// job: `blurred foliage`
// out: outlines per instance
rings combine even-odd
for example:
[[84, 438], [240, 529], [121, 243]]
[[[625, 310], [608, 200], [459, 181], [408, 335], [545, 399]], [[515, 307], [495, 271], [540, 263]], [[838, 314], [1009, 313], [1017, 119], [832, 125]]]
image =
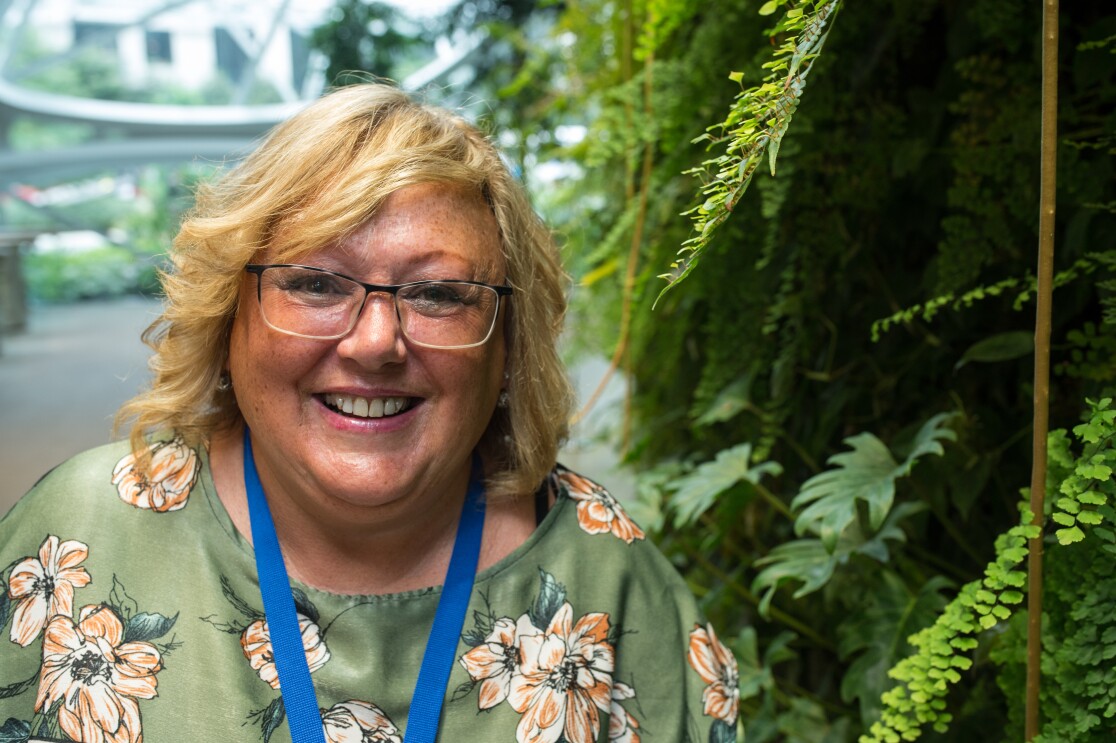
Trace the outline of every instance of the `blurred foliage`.
[[127, 198], [113, 192], [94, 198], [80, 198], [71, 203], [35, 208], [17, 198], [7, 197], [0, 204], [0, 225], [13, 230], [85, 230], [102, 234], [107, 244], [92, 249], [25, 250], [22, 265], [29, 296], [38, 301], [59, 302], [133, 294], [155, 295], [160, 291], [156, 271], [162, 266], [183, 212], [192, 204], [192, 196], [196, 182], [212, 171], [211, 167], [194, 164], [175, 168], [148, 165], [128, 175], [117, 174], [110, 183], [126, 182]]
[[24, 257], [23, 267], [29, 293], [35, 299], [48, 302], [66, 302], [85, 299], [114, 297], [139, 291], [154, 292], [158, 290], [158, 281], [153, 268], [141, 266], [130, 251], [116, 246], [108, 246], [75, 253], [30, 253]]
[[[749, 741], [848, 741], [868, 733], [888, 710], [913, 717], [880, 739], [1018, 740], [1022, 703], [1020, 550], [1030, 532], [1020, 521], [1019, 492], [1029, 483], [1031, 454], [1033, 283], [1038, 224], [1040, 4], [1005, 0], [848, 2], [829, 22], [829, 33], [779, 142], [777, 176], [761, 167], [703, 245], [701, 264], [651, 309], [678, 250], [696, 235], [684, 212], [704, 202], [721, 136], [740, 124], [738, 101], [752, 101], [757, 124], [779, 123], [777, 98], [748, 98], [749, 91], [794, 81], [777, 56], [804, 31], [788, 21], [827, 5], [821, 0], [588, 0], [560, 3], [460, 2], [450, 17], [487, 33], [472, 89], [495, 99], [485, 114], [563, 242], [574, 285], [569, 340], [582, 352], [613, 358], [628, 383], [629, 402], [616, 420], [615, 439], [640, 481], [631, 508], [683, 573], [741, 662], [742, 713]], [[1062, 5], [1059, 177], [1051, 426], [1069, 430], [1116, 386], [1116, 178], [1116, 10], [1071, 1]], [[1111, 739], [1116, 708], [1104, 691], [1110, 620], [1087, 596], [1116, 592], [1112, 570], [1082, 568], [1097, 547], [1091, 539], [1055, 543], [1050, 529], [1044, 712], [1054, 739]], [[1063, 481], [1051, 479], [1051, 502]]]
[[422, 54], [433, 43], [429, 32], [423, 27], [413, 22], [395, 6], [380, 2], [365, 2], [361, 0], [338, 0], [330, 12], [330, 19], [311, 34], [309, 43], [323, 53], [329, 61], [326, 73], [326, 81], [332, 85], [341, 85], [370, 76], [401, 80], [429, 55]]

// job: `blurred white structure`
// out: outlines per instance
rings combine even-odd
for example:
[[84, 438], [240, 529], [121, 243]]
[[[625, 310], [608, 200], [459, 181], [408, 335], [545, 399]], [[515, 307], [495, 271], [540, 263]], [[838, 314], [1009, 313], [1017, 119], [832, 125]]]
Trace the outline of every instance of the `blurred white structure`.
[[[16, 183], [46, 186], [101, 170], [162, 162], [182, 162], [194, 159], [221, 161], [242, 156], [264, 132], [322, 92], [327, 61], [308, 47], [307, 40], [313, 29], [324, 22], [334, 5], [333, 0], [29, 0], [0, 0], [0, 193]], [[228, 105], [167, 105], [76, 97], [75, 91], [32, 89], [20, 83], [54, 65], [61, 66], [91, 48], [108, 53], [125, 85], [146, 92], [163, 86], [197, 91], [216, 80], [226, 79], [234, 86]], [[46, 151], [14, 152], [5, 137], [9, 124], [17, 117], [45, 121], [61, 121], [92, 126], [94, 135], [84, 143]], [[432, 50], [432, 60], [401, 83], [411, 90], [444, 79], [479, 47], [480, 35], [451, 40], [439, 39]], [[249, 95], [263, 83], [276, 92], [281, 102], [253, 106]], [[438, 4], [401, 2], [396, 3], [408, 13], [434, 12]], [[37, 47], [30, 60], [20, 51], [29, 46]]]
[[[17, 34], [33, 31], [37, 42], [55, 54], [70, 54], [84, 46], [95, 46], [115, 52], [124, 83], [139, 89], [170, 83], [190, 89], [201, 88], [221, 73], [242, 86], [237, 91], [242, 103], [246, 84], [258, 79], [269, 83], [285, 101], [295, 101], [316, 95], [320, 88], [305, 41], [311, 31], [324, 20], [333, 2], [328, 0], [131, 0], [11, 0], [1, 25]], [[4, 70], [4, 78], [18, 85], [19, 78], [34, 70]]]

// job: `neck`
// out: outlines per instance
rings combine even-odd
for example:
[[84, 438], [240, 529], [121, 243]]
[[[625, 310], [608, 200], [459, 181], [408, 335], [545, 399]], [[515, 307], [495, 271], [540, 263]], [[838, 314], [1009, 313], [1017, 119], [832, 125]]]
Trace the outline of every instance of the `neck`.
[[[359, 507], [322, 497], [302, 497], [287, 492], [264, 470], [260, 476], [289, 576], [316, 589], [343, 594], [389, 594], [442, 584], [450, 559], [465, 493], [463, 487], [424, 500], [414, 508]], [[243, 445], [240, 431], [215, 436], [210, 448], [211, 466], [219, 497], [241, 535], [252, 540], [243, 474]]]
[[271, 513], [290, 577], [320, 590], [344, 594], [390, 594], [442, 584], [451, 557], [461, 510], [462, 497], [447, 500], [444, 507], [432, 509], [421, 523], [410, 522], [391, 525], [338, 523], [328, 523], [316, 518], [288, 499], [268, 499]]

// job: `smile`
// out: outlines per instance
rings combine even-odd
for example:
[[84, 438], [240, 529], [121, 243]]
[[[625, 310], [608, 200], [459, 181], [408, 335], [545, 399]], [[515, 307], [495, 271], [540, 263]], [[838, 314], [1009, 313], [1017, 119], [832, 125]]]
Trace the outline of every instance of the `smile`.
[[395, 415], [402, 412], [410, 407], [412, 403], [411, 398], [403, 397], [374, 398], [369, 399], [338, 394], [327, 394], [322, 397], [323, 402], [333, 410], [356, 417], [369, 418], [381, 418]]

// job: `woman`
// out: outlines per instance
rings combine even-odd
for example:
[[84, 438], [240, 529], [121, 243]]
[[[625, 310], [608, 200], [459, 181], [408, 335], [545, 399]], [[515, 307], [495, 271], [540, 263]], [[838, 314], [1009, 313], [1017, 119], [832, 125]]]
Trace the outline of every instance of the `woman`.
[[554, 463], [572, 400], [555, 348], [565, 304], [557, 251], [493, 146], [473, 126], [387, 86], [368, 84], [334, 91], [276, 129], [258, 151], [218, 182], [203, 189], [174, 246], [164, 314], [148, 331], [155, 382], [120, 412], [134, 423], [131, 441], [86, 452], [48, 474], [0, 524], [0, 564], [8, 565], [0, 621], [10, 641], [0, 645], [0, 731], [17, 740], [158, 741], [637, 741], [736, 740], [737, 664], [699, 615], [683, 582], [606, 490]]

